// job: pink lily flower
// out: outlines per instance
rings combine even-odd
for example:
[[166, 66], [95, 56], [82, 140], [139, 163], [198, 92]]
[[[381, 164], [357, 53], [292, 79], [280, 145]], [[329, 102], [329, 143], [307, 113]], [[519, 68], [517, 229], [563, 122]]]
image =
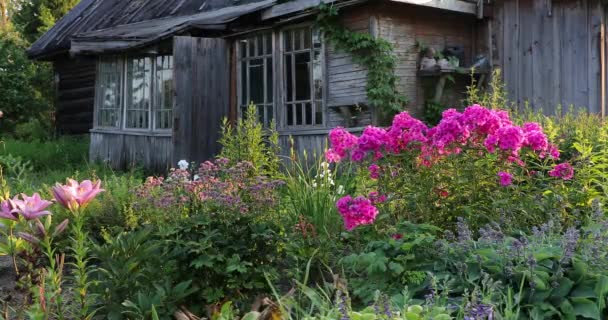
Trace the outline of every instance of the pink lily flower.
[[52, 213], [50, 211], [44, 210], [48, 207], [53, 203], [51, 201], [43, 200], [38, 193], [35, 193], [30, 197], [24, 194], [21, 194], [21, 199], [15, 198], [13, 201], [15, 208], [13, 211], [17, 212], [27, 220], [33, 220], [45, 215], [49, 215]]
[[3, 201], [0, 204], [0, 218], [16, 221], [18, 220], [18, 215], [16, 211], [15, 210], [15, 206], [12, 200], [8, 199]]
[[99, 180], [94, 184], [89, 180], [85, 180], [80, 183], [69, 178], [66, 185], [56, 184], [52, 191], [57, 202], [66, 208], [72, 211], [80, 207], [84, 208], [100, 193], [106, 190], [100, 188], [102, 182]]

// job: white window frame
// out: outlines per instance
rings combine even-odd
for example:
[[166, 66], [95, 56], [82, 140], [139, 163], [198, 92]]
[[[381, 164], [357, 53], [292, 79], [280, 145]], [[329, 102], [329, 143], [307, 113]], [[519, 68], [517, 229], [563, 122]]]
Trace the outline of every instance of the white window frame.
[[[96, 70], [95, 94], [94, 111], [94, 123], [93, 130], [103, 132], [118, 132], [138, 134], [147, 134], [154, 135], [158, 134], [169, 135], [173, 132], [173, 122], [171, 119], [171, 128], [156, 128], [156, 119], [159, 103], [156, 88], [157, 57], [164, 56], [174, 56], [168, 53], [166, 54], [153, 54], [125, 55], [113, 56], [118, 59], [121, 67], [120, 82], [121, 86], [120, 107], [120, 122], [119, 127], [98, 126], [98, 120], [100, 109], [99, 101], [100, 81], [100, 67], [103, 59], [101, 56], [98, 60]], [[127, 114], [126, 106], [127, 102], [127, 87], [128, 61], [132, 58], [143, 58], [148, 57], [151, 61], [150, 99], [150, 103], [148, 115], [148, 119], [149, 123], [148, 128], [127, 128], [126, 118]], [[174, 97], [174, 85], [175, 77], [173, 74], [173, 86], [171, 95]], [[175, 97], [173, 99], [173, 110], [175, 110]], [[173, 68], [175, 68], [174, 59], [173, 61]]]

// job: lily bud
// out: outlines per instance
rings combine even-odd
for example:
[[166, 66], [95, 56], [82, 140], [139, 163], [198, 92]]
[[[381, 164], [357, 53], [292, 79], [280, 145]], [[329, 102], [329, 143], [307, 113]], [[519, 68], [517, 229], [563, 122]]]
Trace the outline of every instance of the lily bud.
[[67, 227], [69, 223], [69, 219], [65, 219], [65, 220], [55, 227], [55, 229], [53, 235], [54, 237], [59, 235], [63, 233]]

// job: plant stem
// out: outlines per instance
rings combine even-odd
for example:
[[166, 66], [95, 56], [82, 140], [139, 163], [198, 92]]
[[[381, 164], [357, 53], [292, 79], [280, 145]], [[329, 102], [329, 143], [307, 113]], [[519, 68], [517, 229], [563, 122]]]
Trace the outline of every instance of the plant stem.
[[9, 229], [9, 234], [10, 232], [9, 238], [10, 248], [13, 265], [14, 268], [16, 273], [16, 276], [19, 277], [19, 271], [17, 262], [16, 257], [15, 248], [12, 241], [13, 237], [13, 226], [11, 225]]
[[75, 214], [72, 242], [72, 249], [75, 261], [74, 266], [76, 267], [75, 276], [75, 281], [78, 294], [78, 301], [80, 305], [80, 319], [88, 319], [89, 299], [86, 292], [89, 285], [88, 280], [87, 264], [88, 248], [86, 241], [87, 236], [83, 229], [84, 219], [82, 209], [76, 210]]

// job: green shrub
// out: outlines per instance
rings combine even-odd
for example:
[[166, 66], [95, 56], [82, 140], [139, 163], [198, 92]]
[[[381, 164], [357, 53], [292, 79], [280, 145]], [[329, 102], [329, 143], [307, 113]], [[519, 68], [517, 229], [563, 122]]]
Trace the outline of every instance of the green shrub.
[[279, 144], [279, 137], [274, 122], [270, 123], [270, 128], [265, 128], [259, 120], [257, 113], [257, 109], [254, 105], [250, 105], [243, 116], [237, 120], [236, 124], [231, 124], [225, 118], [222, 127], [222, 136], [219, 141], [222, 147], [219, 157], [229, 159], [231, 164], [246, 161], [252, 163], [257, 173], [274, 177], [279, 177], [281, 161], [279, 158], [280, 149]]

